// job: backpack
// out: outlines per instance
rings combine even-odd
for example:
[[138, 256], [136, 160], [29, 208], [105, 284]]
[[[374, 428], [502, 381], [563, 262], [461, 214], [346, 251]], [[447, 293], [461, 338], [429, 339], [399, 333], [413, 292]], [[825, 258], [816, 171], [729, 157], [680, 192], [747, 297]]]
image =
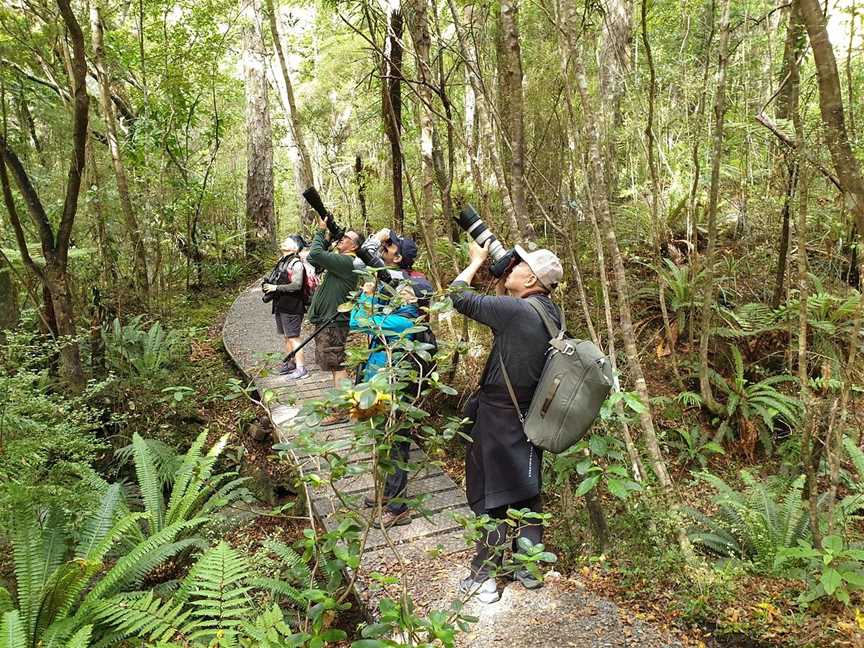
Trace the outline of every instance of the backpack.
[[563, 310], [561, 314], [561, 330], [557, 329], [541, 304], [535, 300], [527, 298], [528, 302], [540, 316], [550, 336], [546, 362], [527, 413], [523, 416], [502, 358], [499, 353], [499, 360], [508, 391], [519, 415], [527, 438], [536, 447], [555, 453], [561, 453], [574, 445], [584, 437], [596, 418], [613, 384], [613, 377], [610, 360], [590, 341], [574, 339], [567, 336]]
[[312, 298], [320, 283], [320, 280], [314, 267], [305, 260], [301, 259], [304, 274], [302, 286], [302, 293], [304, 305], [308, 308], [311, 304]]

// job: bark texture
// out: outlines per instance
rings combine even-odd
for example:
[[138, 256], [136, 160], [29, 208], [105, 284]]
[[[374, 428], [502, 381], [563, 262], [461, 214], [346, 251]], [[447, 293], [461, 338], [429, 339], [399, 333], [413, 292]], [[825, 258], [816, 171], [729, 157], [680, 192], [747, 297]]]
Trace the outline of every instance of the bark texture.
[[859, 236], [864, 232], [864, 181], [859, 163], [852, 151], [846, 127], [839, 75], [835, 55], [827, 33], [827, 23], [818, 0], [799, 0], [801, 15], [808, 34], [816, 66], [819, 91], [819, 100], [825, 140], [829, 149], [835, 169], [855, 219]]
[[274, 205], [272, 129], [269, 110], [268, 87], [266, 72], [266, 56], [260, 22], [262, 15], [260, 0], [252, 0], [252, 16], [243, 29], [243, 54], [246, 106], [247, 149], [246, 204], [246, 252], [254, 254], [272, 249], [276, 245]]
[[501, 92], [506, 110], [502, 110], [502, 118], [507, 121], [506, 135], [509, 152], [509, 163], [507, 171], [514, 219], [520, 236], [524, 240], [534, 240], [535, 234], [530, 219], [526, 201], [525, 178], [525, 154], [523, 76], [519, 26], [519, 11], [518, 0], [502, 0], [500, 7], [501, 45], [500, 50], [504, 60], [498, 65], [501, 72]]

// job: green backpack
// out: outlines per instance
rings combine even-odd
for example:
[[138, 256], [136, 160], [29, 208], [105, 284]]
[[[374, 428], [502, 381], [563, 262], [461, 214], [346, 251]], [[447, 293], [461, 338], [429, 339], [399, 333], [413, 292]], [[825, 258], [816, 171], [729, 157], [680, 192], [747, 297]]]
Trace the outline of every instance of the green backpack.
[[507, 370], [499, 353], [499, 360], [508, 391], [519, 415], [527, 438], [536, 447], [555, 453], [563, 452], [577, 443], [587, 433], [597, 416], [613, 384], [613, 375], [610, 361], [593, 342], [567, 337], [563, 311], [561, 313], [561, 330], [556, 327], [541, 304], [532, 298], [526, 300], [540, 316], [550, 336], [546, 362], [527, 414], [522, 416]]

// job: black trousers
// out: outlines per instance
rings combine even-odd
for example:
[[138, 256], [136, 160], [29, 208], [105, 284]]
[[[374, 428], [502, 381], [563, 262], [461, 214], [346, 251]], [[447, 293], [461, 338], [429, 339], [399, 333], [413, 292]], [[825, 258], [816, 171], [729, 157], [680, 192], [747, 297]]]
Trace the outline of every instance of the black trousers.
[[[383, 496], [386, 499], [404, 498], [408, 480], [408, 472], [403, 468], [396, 466], [394, 473], [388, 475], [385, 482]], [[406, 463], [408, 462], [410, 449], [410, 441], [399, 441], [394, 444], [390, 452], [391, 460]], [[407, 504], [391, 502], [387, 504], [387, 509], [394, 514], [398, 514], [408, 509]]]
[[[493, 570], [499, 569], [502, 565], [504, 550], [509, 539], [511, 543], [513, 552], [518, 551], [518, 538], [524, 537], [534, 544], [542, 543], [543, 531], [543, 524], [532, 524], [521, 526], [512, 538], [510, 536], [512, 527], [502, 522], [496, 529], [488, 532], [485, 538], [477, 542], [475, 555], [471, 562], [471, 573], [473, 578], [478, 581], [487, 579]], [[542, 496], [538, 494], [535, 497], [485, 511], [491, 518], [503, 520], [507, 518], [507, 509], [527, 509], [538, 513], [542, 513]]]

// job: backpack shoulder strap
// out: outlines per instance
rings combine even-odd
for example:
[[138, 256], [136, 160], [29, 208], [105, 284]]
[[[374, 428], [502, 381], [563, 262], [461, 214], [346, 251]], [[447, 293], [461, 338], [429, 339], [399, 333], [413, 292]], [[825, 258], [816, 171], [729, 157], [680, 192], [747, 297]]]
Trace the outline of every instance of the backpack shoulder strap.
[[503, 357], [499, 348], [498, 357], [500, 366], [508, 392], [521, 423], [524, 424], [525, 420], [520, 407], [506, 368], [503, 359]]
[[540, 302], [529, 296], [526, 300], [538, 314], [543, 322], [551, 338], [562, 337], [566, 330], [566, 324], [563, 309], [558, 309], [560, 314], [561, 324], [560, 331], [551, 319], [545, 309]]

